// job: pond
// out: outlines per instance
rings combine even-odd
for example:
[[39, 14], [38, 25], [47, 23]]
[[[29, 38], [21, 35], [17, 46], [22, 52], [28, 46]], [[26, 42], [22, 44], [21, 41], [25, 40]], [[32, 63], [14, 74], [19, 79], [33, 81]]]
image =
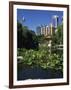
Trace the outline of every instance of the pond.
[[49, 69], [44, 69], [40, 67], [34, 67], [30, 68], [32, 67], [28, 67], [20, 66], [22, 67], [18, 67], [17, 74], [17, 80], [21, 80], [32, 79], [50, 79], [63, 78], [63, 73], [59, 70], [55, 71], [57, 70]]

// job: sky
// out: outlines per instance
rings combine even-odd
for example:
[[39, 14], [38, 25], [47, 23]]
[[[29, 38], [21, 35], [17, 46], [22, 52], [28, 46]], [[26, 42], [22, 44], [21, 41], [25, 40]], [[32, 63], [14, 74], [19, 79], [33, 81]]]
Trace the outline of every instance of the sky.
[[17, 20], [22, 23], [23, 27], [25, 25], [26, 27], [27, 25], [29, 29], [35, 31], [36, 33], [36, 28], [37, 26], [46, 25], [50, 25], [51, 22], [52, 24], [52, 17], [53, 15], [57, 15], [59, 18], [59, 22], [60, 24], [62, 19], [63, 13], [63, 11], [52, 11], [48, 10], [50, 11], [46, 10], [33, 10], [29, 9], [31, 10], [25, 9], [17, 9]]

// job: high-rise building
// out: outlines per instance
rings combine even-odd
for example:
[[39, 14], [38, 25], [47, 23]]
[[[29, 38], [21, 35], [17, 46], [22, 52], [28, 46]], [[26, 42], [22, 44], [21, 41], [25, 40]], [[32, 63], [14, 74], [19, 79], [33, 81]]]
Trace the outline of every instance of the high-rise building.
[[54, 30], [55, 28], [53, 26], [52, 22], [49, 27], [50, 33], [50, 35], [54, 35], [52, 34], [56, 31]]
[[59, 24], [59, 17], [57, 15], [53, 15], [52, 20], [52, 22], [49, 26], [45, 25], [38, 26], [36, 29], [36, 34], [39, 35], [49, 36], [53, 35], [54, 32], [57, 32], [57, 28]]
[[41, 35], [45, 34], [44, 33], [43, 26], [41, 24]]
[[46, 25], [42, 26], [41, 27], [41, 35], [47, 36], [48, 34], [48, 26]]
[[54, 29], [52, 22], [49, 26], [46, 25], [42, 26], [42, 25], [37, 27], [36, 30], [36, 35], [40, 35], [49, 36], [53, 34], [54, 30]]
[[52, 18], [53, 27], [55, 28], [55, 33], [57, 31], [58, 23], [59, 25], [59, 20], [57, 15], [54, 15]]
[[44, 32], [43, 34], [45, 37], [46, 33], [46, 26], [44, 24], [43, 28], [43, 32]]
[[48, 34], [48, 26], [46, 26], [46, 31], [45, 36], [49, 35]]

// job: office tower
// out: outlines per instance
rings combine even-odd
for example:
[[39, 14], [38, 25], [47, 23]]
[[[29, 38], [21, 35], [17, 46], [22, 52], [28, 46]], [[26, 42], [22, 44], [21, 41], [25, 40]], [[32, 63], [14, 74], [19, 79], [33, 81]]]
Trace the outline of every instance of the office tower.
[[48, 34], [48, 26], [44, 25], [45, 26], [41, 26], [41, 35], [47, 36]]
[[50, 35], [52, 36], [55, 31], [52, 23], [51, 23], [49, 27], [50, 31]]
[[59, 22], [57, 14], [56, 16], [55, 14], [52, 18], [53, 22], [52, 20], [53, 24], [54, 29], [55, 27], [55, 33], [57, 30], [58, 24]]
[[41, 35], [44, 35], [45, 33], [45, 27], [41, 25]]
[[41, 36], [44, 32], [43, 31], [43, 26], [41, 24]]
[[52, 34], [56, 31], [54, 30], [55, 28], [53, 26], [52, 22], [49, 26], [47, 25], [42, 25], [37, 27], [36, 30], [36, 35], [40, 35], [49, 36], [54, 35]]
[[46, 36], [46, 25], [43, 26], [44, 36]]
[[46, 32], [45, 36], [49, 35], [48, 34], [48, 26], [46, 26]]

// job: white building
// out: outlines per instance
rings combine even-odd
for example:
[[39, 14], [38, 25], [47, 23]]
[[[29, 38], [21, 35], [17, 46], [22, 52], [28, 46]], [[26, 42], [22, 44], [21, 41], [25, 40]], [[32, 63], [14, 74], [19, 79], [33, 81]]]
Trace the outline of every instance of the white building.
[[59, 17], [56, 15], [55, 14], [52, 18], [53, 27], [55, 28], [55, 33], [57, 30], [57, 29], [59, 22]]

